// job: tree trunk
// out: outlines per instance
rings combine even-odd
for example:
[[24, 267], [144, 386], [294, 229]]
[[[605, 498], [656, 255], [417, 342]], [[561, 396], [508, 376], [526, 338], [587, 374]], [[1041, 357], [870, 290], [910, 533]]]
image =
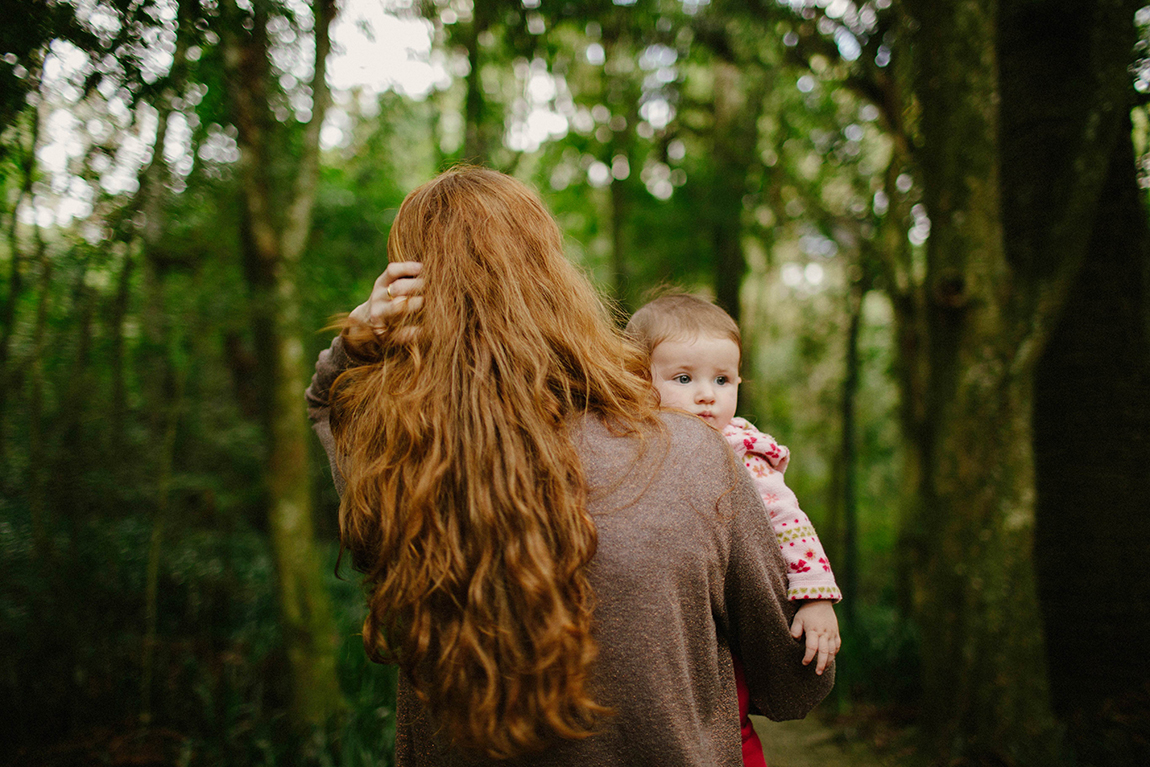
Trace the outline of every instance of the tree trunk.
[[860, 279], [852, 285], [848, 299], [848, 329], [845, 348], [845, 372], [842, 385], [840, 450], [841, 458], [840, 497], [842, 529], [841, 566], [834, 567], [840, 576], [844, 599], [843, 605], [844, 617], [848, 623], [853, 623], [859, 594], [858, 583], [857, 504], [856, 483], [857, 465], [855, 404], [860, 382], [859, 339], [866, 288]]
[[[601, 97], [610, 108], [612, 116], [606, 127], [611, 135], [602, 143], [600, 159], [611, 171], [611, 178], [606, 192], [609, 208], [606, 213], [611, 239], [611, 280], [614, 297], [621, 309], [628, 314], [636, 308], [638, 298], [633, 281], [634, 266], [632, 260], [633, 227], [631, 223], [632, 199], [635, 192], [635, 180], [631, 178], [615, 178], [615, 157], [623, 156], [630, 170], [633, 166], [634, 129], [639, 120], [638, 109], [638, 96], [633, 91], [629, 76], [616, 65], [634, 54], [633, 43], [628, 30], [626, 15], [613, 11], [605, 25], [601, 39], [605, 50], [604, 81]], [[623, 118], [626, 127], [618, 129], [615, 118]]]
[[21, 174], [20, 187], [12, 208], [8, 231], [10, 273], [3, 311], [2, 329], [0, 329], [0, 460], [5, 452], [5, 428], [7, 416], [7, 396], [9, 389], [15, 389], [9, 368], [9, 357], [16, 316], [16, 305], [23, 288], [22, 271], [22, 257], [18, 234], [18, 213], [25, 200], [31, 201], [35, 164], [35, 156], [39, 142], [39, 117], [38, 108], [33, 108], [30, 123], [30, 146], [19, 159]]
[[[919, 488], [901, 534], [914, 582], [914, 603], [923, 641], [925, 725], [942, 750], [959, 757], [1042, 763], [1058, 758], [1059, 744], [1051, 736], [1044, 646], [1040, 628], [1032, 551], [1035, 504], [1034, 436], [1040, 447], [1052, 439], [1041, 419], [1031, 420], [1036, 366], [1080, 270], [1091, 231], [1114, 232], [1114, 223], [1095, 224], [1099, 192], [1126, 100], [1135, 4], [1112, 0], [1092, 3], [1058, 0], [1041, 5], [1023, 0], [907, 0], [915, 32], [910, 38], [920, 134], [911, 144], [924, 181], [924, 202], [932, 220], [923, 280], [890, 278], [897, 321], [904, 428], [909, 441], [908, 475]], [[1059, 395], [1063, 413], [1072, 407], [1069, 397]], [[1065, 423], [1057, 423], [1059, 439], [1066, 437]]]
[[481, 78], [482, 58], [480, 49], [481, 39], [490, 26], [490, 17], [494, 9], [491, 3], [478, 2], [473, 4], [472, 19], [469, 29], [465, 33], [465, 45], [468, 57], [469, 71], [465, 79], [466, 88], [465, 109], [465, 127], [463, 153], [462, 159], [466, 162], [483, 165], [490, 162], [491, 138], [491, 128], [487, 125], [488, 111]]
[[1031, 555], [1033, 526], [1033, 461], [1030, 421], [1033, 357], [1020, 352], [1032, 317], [1023, 317], [1005, 252], [999, 188], [997, 18], [995, 2], [948, 1], [908, 3], [917, 21], [915, 91], [921, 106], [922, 147], [917, 156], [924, 180], [924, 202], [931, 218], [924, 289], [926, 345], [915, 352], [926, 355], [928, 374], [921, 410], [924, 416], [911, 442], [920, 470], [916, 509], [905, 523], [911, 528], [914, 602], [923, 646], [923, 725], [939, 746], [955, 757], [1043, 763], [1050, 755], [1048, 695]]
[[[314, 33], [316, 42], [312, 113], [300, 145], [295, 187], [285, 207], [274, 200], [268, 176], [272, 127], [266, 79], [269, 73], [265, 19], [257, 10], [252, 34], [241, 39], [234, 25], [226, 22], [222, 37], [229, 69], [229, 92], [238, 130], [243, 170], [247, 259], [253, 300], [253, 323], [265, 333], [273, 360], [269, 382], [272, 404], [269, 421], [267, 475], [271, 501], [269, 524], [277, 567], [278, 597], [292, 679], [292, 718], [298, 727], [327, 726], [342, 710], [342, 699], [336, 674], [334, 621], [313, 538], [312, 497], [307, 446], [311, 437], [301, 396], [309, 375], [303, 349], [296, 270], [309, 236], [318, 175], [319, 134], [330, 98], [325, 79], [326, 57], [330, 47], [328, 31], [336, 10], [333, 0], [316, 0]], [[234, 20], [240, 13], [233, 4], [229, 10]], [[275, 214], [283, 208], [282, 220]]]
[[[629, 315], [636, 308], [631, 283], [627, 244], [628, 198], [629, 191], [624, 180], [613, 179], [608, 188], [610, 204], [610, 222], [612, 241], [612, 269], [614, 296], [621, 309]], [[611, 157], [607, 163], [611, 165]]]
[[[2, 461], [6, 446], [5, 442], [7, 411], [7, 394], [10, 387], [8, 359], [14, 330], [16, 304], [23, 289], [21, 269], [23, 261], [18, 240], [18, 214], [26, 195], [22, 187], [13, 205], [8, 235], [10, 266], [8, 290], [2, 312], [0, 332], [0, 461]], [[31, 176], [27, 173], [27, 177], [30, 183]]]
[[761, 105], [761, 94], [748, 93], [747, 80], [750, 76], [731, 61], [716, 60], [713, 66], [714, 86], [713, 123], [714, 174], [707, 207], [710, 212], [710, 227], [714, 256], [716, 302], [738, 322], [741, 314], [741, 285], [746, 272], [746, 263], [742, 243], [742, 212], [747, 180], [747, 158], [754, 155], [757, 121]]
[[107, 435], [108, 439], [107, 454], [120, 464], [125, 446], [125, 438], [127, 411], [125, 359], [125, 341], [124, 322], [127, 315], [131, 291], [131, 281], [134, 262], [130, 244], [125, 250], [123, 261], [117, 283], [116, 294], [112, 304], [109, 321], [109, 326], [112, 337], [110, 358], [111, 392], [111, 416], [109, 420]]
[[1039, 287], [1028, 299], [1040, 334], [1050, 334], [1035, 373], [1034, 431], [1037, 487], [1036, 564], [1054, 709], [1066, 724], [1080, 764], [1145, 764], [1150, 746], [1135, 734], [1150, 727], [1150, 682], [1147, 662], [1138, 652], [1115, 663], [1109, 652], [1150, 627], [1150, 575], [1144, 565], [1150, 546], [1150, 529], [1145, 512], [1150, 490], [1150, 396], [1150, 356], [1147, 344], [1147, 210], [1137, 183], [1129, 120], [1130, 74], [1137, 38], [1133, 16], [1142, 3], [1125, 0], [1048, 0], [1037, 14], [1033, 2], [1002, 0], [1000, 66], [1003, 88], [1003, 187], [1008, 256], [1015, 269]]
[[46, 348], [47, 320], [51, 297], [52, 278], [54, 264], [49, 256], [38, 225], [33, 223], [34, 240], [36, 247], [36, 260], [41, 268], [37, 288], [38, 301], [32, 340], [32, 354], [29, 366], [28, 421], [29, 471], [28, 499], [34, 547], [38, 556], [46, 560], [52, 553], [51, 536], [47, 515], [47, 454], [43, 424], [44, 384], [43, 360]]
[[[173, 390], [167, 398], [161, 416], [163, 431], [160, 442], [155, 447], [156, 497], [146, 563], [145, 586], [145, 622], [141, 661], [140, 694], [141, 698], [140, 722], [146, 726], [152, 721], [152, 692], [157, 641], [159, 569], [166, 524], [169, 514], [171, 488], [177, 431], [183, 409], [188, 370], [186, 362], [182, 368], [173, 371]], [[173, 338], [173, 347], [181, 342]]]
[[85, 416], [91, 403], [93, 377], [89, 362], [93, 333], [93, 322], [97, 300], [94, 290], [86, 284], [90, 253], [82, 258], [77, 271], [69, 305], [77, 310], [68, 317], [65, 327], [75, 333], [75, 353], [68, 368], [67, 379], [60, 387], [63, 391], [63, 402], [68, 403], [57, 415], [54, 441], [58, 446], [51, 457], [53, 476], [58, 480], [53, 502], [64, 516], [73, 540], [77, 537], [78, 523], [90, 512], [92, 496], [90, 492], [85, 492], [85, 473], [93, 464], [92, 442], [85, 440], [84, 430]]
[[1121, 129], [1092, 231], [1087, 259], [1037, 371], [1034, 410], [1037, 487], [1036, 562], [1055, 712], [1069, 725], [1070, 741], [1082, 765], [1141, 765], [1150, 763], [1150, 744], [1137, 733], [1150, 731], [1150, 663], [1143, 652], [1124, 653], [1132, 638], [1150, 634], [1150, 515], [1146, 514], [1150, 490], [1150, 286], [1150, 240], [1145, 203], [1135, 175], [1135, 159], [1128, 124]]

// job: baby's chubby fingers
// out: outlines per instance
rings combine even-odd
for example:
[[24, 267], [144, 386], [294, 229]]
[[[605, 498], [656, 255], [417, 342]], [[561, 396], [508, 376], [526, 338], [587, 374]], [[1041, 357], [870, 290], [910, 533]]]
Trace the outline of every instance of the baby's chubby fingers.
[[829, 637], [823, 635], [818, 638], [818, 659], [816, 665], [816, 674], [821, 675], [824, 671], [834, 656], [833, 643]]
[[803, 614], [801, 610], [796, 613], [796, 615], [792, 622], [790, 629], [791, 636], [796, 639], [803, 635], [804, 627]]
[[831, 602], [817, 600], [804, 603], [797, 611], [791, 627], [791, 634], [797, 638], [800, 632], [805, 632], [805, 653], [803, 664], [808, 665], [817, 658], [816, 673], [821, 674], [825, 669], [838, 651], [841, 643], [837, 620]]
[[821, 638], [814, 631], [806, 630], [805, 653], [802, 661], [803, 665], [808, 665], [819, 655], [820, 651]]

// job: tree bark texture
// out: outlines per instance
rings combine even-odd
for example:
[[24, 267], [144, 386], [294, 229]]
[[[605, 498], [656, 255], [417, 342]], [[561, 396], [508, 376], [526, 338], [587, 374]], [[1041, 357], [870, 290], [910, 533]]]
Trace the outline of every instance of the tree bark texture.
[[266, 16], [257, 2], [252, 34], [242, 36], [233, 24], [222, 34], [229, 71], [229, 93], [237, 126], [244, 179], [246, 260], [253, 297], [253, 323], [259, 333], [265, 333], [271, 373], [268, 383], [272, 405], [269, 417], [267, 476], [271, 500], [269, 524], [277, 567], [278, 597], [292, 679], [294, 722], [301, 727], [328, 725], [342, 710], [342, 699], [336, 674], [334, 622], [313, 539], [312, 499], [307, 446], [311, 437], [301, 396], [307, 380], [308, 362], [304, 357], [296, 270], [309, 236], [318, 177], [319, 134], [330, 98], [326, 82], [326, 59], [330, 46], [328, 31], [336, 10], [334, 0], [316, 0], [314, 30], [316, 44], [311, 117], [303, 132], [294, 186], [286, 198], [275, 196], [269, 174], [274, 124], [268, 102], [270, 70], [265, 26]]
[[1008, 259], [1029, 287], [1024, 309], [1036, 316], [1033, 347], [1042, 356], [1036, 370], [1033, 418], [1036, 461], [1036, 565], [1054, 710], [1068, 726], [1071, 744], [1081, 764], [1146, 764], [1150, 759], [1144, 734], [1150, 725], [1150, 667], [1142, 653], [1112, 655], [1106, 651], [1150, 629], [1150, 526], [1146, 513], [1150, 488], [1150, 353], [1147, 341], [1148, 232], [1145, 200], [1137, 184], [1129, 118], [1135, 11], [1143, 4], [1126, 0], [1055, 0], [1041, 3], [1003, 0], [1000, 18], [1000, 65], [1003, 88], [1003, 201]]
[[[1049, 692], [1032, 552], [1035, 516], [1035, 444], [1042, 464], [1040, 480], [1062, 470], [1079, 479], [1079, 465], [1067, 466], [1065, 423], [1050, 423], [1055, 413], [1084, 409], [1055, 382], [1059, 369], [1083, 364], [1061, 345], [1087, 344], [1063, 313], [1089, 249], [1124, 253], [1128, 288], [1145, 291], [1144, 261], [1127, 242], [1132, 236], [1144, 248], [1145, 215], [1126, 212], [1122, 230], [1110, 218], [1120, 206], [1098, 204], [1126, 107], [1136, 4], [1118, 1], [949, 0], [940, 2], [907, 1], [913, 23], [914, 78], [920, 136], [910, 149], [922, 173], [925, 203], [932, 222], [922, 290], [894, 296], [899, 318], [905, 420], [918, 487], [916, 508], [903, 525], [923, 646], [925, 725], [953, 756], [1037, 763], [1056, 758], [1057, 745], [1049, 737]], [[1096, 635], [1089, 653], [1051, 619], [1067, 609], [1060, 592], [1069, 576], [1085, 592], [1113, 582], [1059, 565], [1070, 522], [1066, 509], [1050, 502], [1035, 555], [1043, 573], [1043, 612], [1054, 635], [1050, 668], [1061, 713], [1070, 697], [1061, 665], [1075, 648], [1075, 665], [1100, 650]], [[1145, 372], [1113, 377], [1109, 407], [1119, 400], [1144, 419], [1146, 403], [1134, 396]], [[1037, 486], [1043, 500], [1061, 495], [1057, 479]], [[1094, 265], [1081, 275], [1098, 292], [1098, 271], [1122, 271]], [[1133, 184], [1128, 140], [1123, 139], [1126, 183]], [[1033, 395], [1037, 361], [1050, 348], [1039, 377], [1039, 401]], [[1124, 339], [1138, 348], [1129, 321]], [[1061, 327], [1056, 345], [1048, 343], [1055, 327]], [[1089, 614], [1093, 606], [1078, 601], [1078, 609]]]
[[1014, 281], [1019, 329], [1030, 337], [1020, 339], [1020, 351], [1027, 365], [1041, 353], [1085, 257], [1112, 151], [1129, 111], [1135, 27], [1133, 14], [1143, 3], [1119, 0], [1002, 0], [998, 24], [1000, 81], [1002, 85], [1001, 131], [1002, 198], [1007, 259], [1019, 277]]
[[1037, 486], [1036, 564], [1047, 643], [1052, 697], [1056, 712], [1069, 726], [1070, 741], [1082, 765], [1142, 765], [1150, 763], [1150, 661], [1142, 651], [1126, 652], [1133, 638], [1150, 635], [1150, 468], [1150, 274], [1150, 233], [1143, 194], [1138, 187], [1128, 125], [1123, 127], [1111, 159], [1083, 268], [1069, 296], [1067, 307], [1037, 368], [1034, 410]]
[[1030, 412], [1032, 367], [1018, 357], [1028, 320], [1018, 303], [1018, 285], [1006, 257], [999, 187], [999, 85], [996, 41], [997, 3], [990, 1], [907, 2], [916, 24], [914, 90], [920, 106], [921, 145], [915, 153], [924, 183], [923, 199], [931, 218], [922, 306], [925, 337], [913, 354], [925, 355], [927, 375], [911, 443], [919, 470], [916, 507], [904, 523], [911, 543], [913, 602], [922, 636], [924, 725], [941, 749], [958, 758], [997, 758], [1013, 762], [1040, 761], [1050, 753], [1048, 697], [1031, 553], [1034, 506]]

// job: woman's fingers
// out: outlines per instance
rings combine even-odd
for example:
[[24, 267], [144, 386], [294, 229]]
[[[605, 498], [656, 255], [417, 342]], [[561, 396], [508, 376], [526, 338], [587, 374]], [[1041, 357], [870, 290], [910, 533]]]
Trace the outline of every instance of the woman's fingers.
[[419, 309], [422, 305], [423, 297], [418, 294], [422, 287], [422, 280], [411, 278], [405, 278], [397, 281], [388, 286], [390, 293], [386, 289], [373, 293], [368, 314], [371, 325], [381, 325], [390, 319], [399, 315]]
[[[423, 298], [420, 294], [424, 286], [424, 280], [419, 276], [422, 270], [422, 264], [418, 262], [392, 262], [374, 281], [372, 292], [367, 300], [349, 313], [349, 318], [355, 322], [369, 327], [377, 335], [382, 336], [391, 320], [402, 315], [419, 311], [423, 304]], [[406, 337], [412, 335], [406, 331], [400, 331]], [[407, 342], [402, 338], [396, 338], [401, 343]], [[407, 330], [414, 333], [414, 327]]]
[[419, 290], [422, 286], [422, 280], [417, 280], [423, 268], [421, 262], [393, 262], [388, 265], [383, 273], [376, 279], [372, 294], [372, 300], [391, 300], [403, 295], [409, 295]]
[[419, 276], [422, 270], [422, 263], [417, 261], [390, 262], [377, 281], [382, 280], [386, 285], [399, 279]]
[[421, 292], [425, 281], [421, 278], [403, 278], [393, 282], [385, 288], [384, 298], [393, 302], [397, 300], [416, 297]]
[[423, 279], [418, 277], [422, 269], [422, 264], [418, 262], [395, 262], [388, 265], [384, 272], [376, 279], [371, 296], [365, 306], [363, 319], [379, 333], [390, 319], [403, 314], [417, 311], [422, 307], [423, 299], [419, 294], [422, 290], [424, 283]]

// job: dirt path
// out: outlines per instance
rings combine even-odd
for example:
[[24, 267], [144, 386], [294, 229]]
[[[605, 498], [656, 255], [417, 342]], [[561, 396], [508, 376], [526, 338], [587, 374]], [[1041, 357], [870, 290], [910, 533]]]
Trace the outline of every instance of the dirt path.
[[874, 753], [865, 742], [848, 740], [834, 730], [813, 717], [795, 721], [774, 722], [752, 715], [752, 720], [763, 743], [768, 767], [890, 767], [894, 763], [884, 760]]

